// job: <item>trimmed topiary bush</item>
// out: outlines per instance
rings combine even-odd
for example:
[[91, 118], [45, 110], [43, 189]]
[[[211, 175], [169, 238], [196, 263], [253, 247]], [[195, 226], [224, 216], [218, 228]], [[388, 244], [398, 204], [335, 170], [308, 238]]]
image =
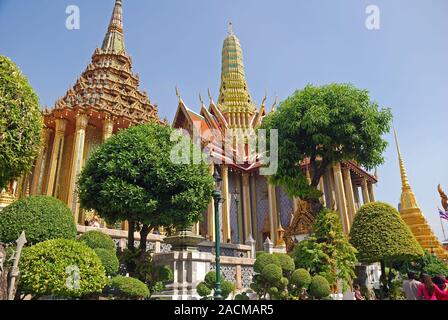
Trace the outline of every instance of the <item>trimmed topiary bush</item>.
[[294, 261], [288, 254], [282, 253], [274, 253], [274, 254], [278, 259], [282, 269], [284, 275], [287, 276], [291, 274], [295, 269], [295, 265]]
[[111, 279], [110, 286], [111, 292], [118, 298], [124, 300], [140, 300], [148, 298], [150, 296], [150, 292], [146, 284], [139, 280], [135, 278], [121, 276], [117, 276]]
[[226, 280], [223, 280], [221, 284], [221, 292], [223, 299], [227, 299], [230, 295], [231, 293], [235, 291], [235, 286], [233, 283]]
[[215, 286], [216, 278], [216, 273], [215, 271], [211, 271], [207, 273], [204, 279], [204, 282], [211, 288], [213, 288]]
[[270, 264], [265, 267], [264, 268], [261, 274], [262, 276], [268, 283], [275, 284], [279, 283], [282, 278], [282, 268], [275, 264]]
[[114, 242], [110, 236], [100, 231], [91, 231], [84, 233], [78, 240], [83, 242], [88, 246], [93, 249], [101, 248], [115, 252], [116, 248]]
[[247, 301], [250, 300], [250, 299], [246, 292], [242, 292], [244, 293], [237, 294], [234, 299], [235, 300], [243, 301]]
[[268, 265], [270, 264], [274, 264], [280, 267], [281, 267], [281, 264], [278, 257], [276, 255], [272, 254], [264, 253], [265, 254], [260, 254], [257, 258], [254, 265], [254, 271], [258, 273], [262, 273], [263, 269]]
[[315, 276], [314, 276], [311, 282], [309, 289], [309, 293], [316, 299], [322, 299], [326, 298], [330, 295], [331, 291], [330, 286], [327, 280], [323, 276], [317, 275]]
[[118, 271], [119, 267], [119, 261], [115, 253], [115, 252], [106, 249], [100, 248], [93, 249], [101, 261], [102, 264], [105, 269], [106, 273], [106, 275], [111, 276], [115, 275]]
[[298, 269], [293, 272], [293, 273], [291, 277], [291, 284], [295, 285], [297, 288], [302, 289], [308, 289], [311, 282], [312, 281], [310, 273], [305, 269]]
[[350, 233], [350, 241], [358, 251], [357, 255], [359, 260], [366, 263], [378, 262], [382, 261], [386, 263], [397, 261], [403, 261], [415, 259], [423, 256], [423, 251], [409, 228], [402, 219], [395, 208], [385, 203], [375, 202], [362, 206], [356, 215]]
[[39, 100], [37, 96], [27, 80], [16, 65], [7, 57], [0, 55], [0, 162], [0, 190], [7, 186], [8, 182], [20, 176], [24, 173], [31, 171], [34, 161], [38, 154], [41, 143], [41, 134], [43, 126], [42, 117], [39, 108]]
[[25, 231], [28, 244], [31, 245], [48, 240], [61, 238], [68, 239], [75, 239], [77, 233], [76, 228], [71, 211], [63, 202], [55, 198], [46, 196], [33, 196], [18, 200], [1, 211], [0, 226], [0, 242], [7, 243], [15, 242], [21, 233]]
[[21, 274], [20, 281], [20, 291], [26, 294], [31, 294], [37, 297], [42, 296], [50, 295], [58, 297], [77, 298], [94, 294], [100, 294], [107, 283], [107, 279], [105, 274], [105, 270], [100, 260], [93, 250], [84, 244], [73, 240], [57, 239], [39, 243], [31, 247], [24, 249], [21, 257], [19, 266]]
[[210, 296], [212, 292], [212, 291], [205, 282], [202, 282], [198, 284], [196, 289], [199, 296], [206, 298]]

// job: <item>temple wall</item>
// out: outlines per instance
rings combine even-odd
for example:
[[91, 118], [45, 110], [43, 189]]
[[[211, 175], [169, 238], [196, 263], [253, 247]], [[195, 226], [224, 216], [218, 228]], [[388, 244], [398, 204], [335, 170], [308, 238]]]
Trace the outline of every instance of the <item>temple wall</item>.
[[[240, 241], [238, 229], [238, 214], [237, 207], [235, 199], [231, 196], [229, 200], [230, 200], [230, 221], [231, 235], [232, 243], [240, 243]], [[235, 181], [236, 177], [235, 173], [231, 171], [229, 171], [229, 191], [230, 195], [234, 193], [236, 185], [237, 185]]]
[[277, 186], [276, 190], [277, 202], [277, 206], [278, 214], [280, 215], [280, 219], [283, 229], [285, 229], [290, 225], [291, 219], [291, 215], [293, 214], [294, 206], [293, 200], [289, 198], [283, 188]]
[[[256, 182], [257, 208], [257, 232], [255, 240], [257, 241], [257, 249], [262, 248], [265, 238], [262, 232], [269, 233], [269, 209], [268, 194], [266, 177], [258, 175], [255, 176]], [[266, 224], [268, 230], [263, 230]]]

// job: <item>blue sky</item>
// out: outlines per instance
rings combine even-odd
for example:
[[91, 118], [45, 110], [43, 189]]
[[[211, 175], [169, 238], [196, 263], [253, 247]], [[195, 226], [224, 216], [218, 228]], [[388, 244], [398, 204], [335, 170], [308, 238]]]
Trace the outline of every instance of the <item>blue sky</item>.
[[[436, 209], [440, 204], [436, 187], [439, 182], [448, 190], [448, 179], [446, 138], [448, 114], [448, 4], [446, 0], [419, 1], [415, 0], [339, 0], [335, 1], [323, 0], [165, 0], [161, 1], [123, 0], [127, 52], [133, 57], [134, 69], [140, 76], [142, 89], [147, 90], [152, 101], [158, 104], [160, 116], [172, 120], [177, 106], [174, 88], [177, 84], [185, 102], [193, 109], [199, 110], [198, 92], [205, 97], [209, 87], [216, 100], [219, 88], [222, 41], [226, 35], [228, 22], [232, 21], [244, 51], [247, 79], [253, 98], [260, 104], [266, 90], [270, 104], [276, 93], [281, 100], [310, 82], [317, 85], [335, 82], [350, 82], [359, 87], [369, 89], [372, 98], [382, 105], [392, 109], [410, 181], [420, 205], [432, 227], [441, 238], [442, 232]], [[101, 45], [113, 6], [114, 0], [0, 0], [0, 53], [13, 59], [27, 76], [40, 97], [41, 104], [51, 106], [74, 82], [87, 65], [95, 48]], [[391, 143], [385, 154], [386, 163], [379, 169], [380, 182], [376, 188], [377, 198], [397, 206], [401, 187], [393, 135], [384, 137]], [[81, 13], [81, 30], [65, 29], [66, 10], [67, 5], [78, 5]], [[365, 27], [366, 7], [372, 3], [380, 8], [380, 30], [369, 30]]]

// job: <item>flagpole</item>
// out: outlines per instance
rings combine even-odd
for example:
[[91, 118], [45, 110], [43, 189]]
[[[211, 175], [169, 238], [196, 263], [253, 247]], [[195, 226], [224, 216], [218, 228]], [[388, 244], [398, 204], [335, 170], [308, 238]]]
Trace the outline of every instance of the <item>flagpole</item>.
[[444, 237], [443, 241], [447, 240], [445, 233], [445, 232], [442, 219], [440, 214], [439, 212], [439, 217], [441, 224]]

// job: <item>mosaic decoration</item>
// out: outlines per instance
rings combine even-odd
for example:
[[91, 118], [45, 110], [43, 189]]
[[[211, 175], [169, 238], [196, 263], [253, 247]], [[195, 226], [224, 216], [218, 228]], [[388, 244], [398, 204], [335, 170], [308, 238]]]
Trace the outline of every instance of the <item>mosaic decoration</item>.
[[235, 191], [235, 175], [234, 173], [229, 171], [229, 192], [231, 196], [230, 199], [230, 222], [232, 239], [232, 243], [240, 243], [240, 242], [238, 234], [238, 213], [235, 199], [233, 195]]
[[283, 228], [287, 228], [290, 224], [291, 220], [291, 215], [292, 217], [294, 207], [293, 200], [288, 197], [285, 191], [281, 188], [276, 188], [279, 207], [277, 209], [280, 215], [281, 222]]
[[250, 286], [252, 282], [253, 277], [255, 274], [254, 270], [252, 266], [242, 266], [241, 272], [242, 280], [242, 284], [243, 288], [250, 288]]
[[260, 243], [263, 239], [263, 234], [262, 236], [264, 224], [269, 214], [268, 188], [265, 176], [256, 176], [256, 187], [257, 209], [257, 222], [258, 224], [257, 229], [258, 233], [255, 240]]
[[[236, 266], [226, 265], [221, 265], [221, 272], [224, 278], [224, 280], [234, 283], [236, 282]], [[209, 272], [210, 271], [216, 271], [216, 265], [214, 264], [210, 264]]]

